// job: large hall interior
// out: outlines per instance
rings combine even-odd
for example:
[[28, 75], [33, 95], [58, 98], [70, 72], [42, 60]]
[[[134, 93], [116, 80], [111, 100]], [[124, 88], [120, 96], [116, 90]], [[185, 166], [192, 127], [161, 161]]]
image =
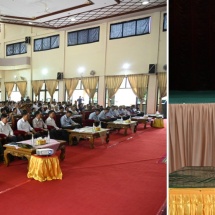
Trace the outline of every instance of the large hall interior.
[[[167, 16], [167, 0], [161, 0], [36, 0], [0, 0], [0, 97], [1, 121], [4, 126], [5, 120], [10, 125], [17, 140], [23, 138], [23, 144], [10, 145], [9, 139], [0, 128], [0, 188], [1, 210], [5, 214], [56, 214], [91, 215], [140, 215], [144, 214], [157, 215], [166, 215], [166, 167], [167, 155], [166, 151], [167, 109]], [[35, 137], [35, 135], [20, 131], [18, 121], [26, 118], [36, 133], [40, 133], [42, 137], [60, 140], [52, 155], [40, 156], [36, 151], [35, 144], [29, 136]], [[41, 162], [48, 162], [47, 167], [51, 174], [59, 174], [57, 178], [48, 177], [47, 179], [31, 178], [34, 158], [38, 161], [41, 156]], [[33, 120], [40, 114], [46, 125], [47, 119], [52, 118], [52, 111], [56, 120], [57, 128], [47, 124], [44, 132], [34, 127]], [[111, 108], [123, 113], [113, 116], [108, 116], [104, 121], [101, 117], [97, 120], [89, 118], [91, 114], [99, 110], [100, 114], [110, 112]], [[66, 129], [62, 125], [62, 120], [64, 116], [74, 120], [80, 127]], [[63, 130], [62, 136], [53, 134], [52, 130]], [[25, 148], [24, 143], [30, 144], [33, 148]], [[37, 174], [41, 175], [41, 168]]]

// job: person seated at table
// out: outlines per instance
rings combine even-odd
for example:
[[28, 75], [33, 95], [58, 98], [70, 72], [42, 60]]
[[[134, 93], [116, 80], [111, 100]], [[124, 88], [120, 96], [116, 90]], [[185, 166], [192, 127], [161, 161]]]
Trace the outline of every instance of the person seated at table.
[[60, 106], [59, 109], [58, 113], [64, 113], [65, 111], [63, 106]]
[[51, 126], [53, 129], [50, 130], [50, 138], [55, 139], [61, 140], [65, 140], [65, 141], [69, 142], [69, 135], [67, 131], [62, 129], [63, 128], [59, 128], [56, 124], [56, 123], [54, 119], [55, 113], [52, 109], [48, 114], [49, 116], [46, 120], [45, 122], [47, 126]]
[[7, 114], [3, 114], [1, 115], [0, 128], [0, 134], [1, 134], [6, 137], [6, 142], [10, 143], [11, 142], [15, 142], [23, 140], [22, 136], [17, 136], [17, 137], [15, 136], [11, 127], [8, 123], [8, 118]]
[[108, 116], [109, 108], [104, 108], [100, 113], [98, 116], [100, 121], [101, 121], [101, 124], [102, 128], [106, 128], [107, 126], [107, 122], [112, 121], [110, 116]]
[[18, 120], [17, 125], [17, 130], [25, 131], [26, 133], [26, 139], [32, 138], [31, 137], [33, 134], [34, 138], [36, 138], [40, 136], [41, 136], [41, 134], [36, 132], [31, 126], [28, 121], [30, 114], [25, 110], [23, 110], [22, 114], [22, 118]]
[[35, 117], [32, 121], [33, 128], [39, 132], [43, 133], [41, 134], [43, 135], [47, 135], [47, 130], [48, 132], [47, 126], [44, 122], [42, 118], [42, 113], [40, 111], [36, 111], [35, 113]]
[[110, 108], [109, 113], [110, 114], [114, 117], [117, 118], [119, 115], [118, 111], [116, 111], [116, 109], [114, 105], [113, 104]]
[[95, 111], [91, 113], [90, 114], [88, 118], [88, 119], [93, 120], [94, 120], [95, 126], [98, 126], [100, 123], [99, 117], [100, 111], [100, 109], [95, 109]]
[[67, 129], [73, 129], [82, 127], [79, 125], [81, 124], [79, 124], [75, 122], [71, 119], [72, 113], [71, 111], [67, 111], [65, 115], [62, 116], [60, 120], [61, 124], [61, 127]]

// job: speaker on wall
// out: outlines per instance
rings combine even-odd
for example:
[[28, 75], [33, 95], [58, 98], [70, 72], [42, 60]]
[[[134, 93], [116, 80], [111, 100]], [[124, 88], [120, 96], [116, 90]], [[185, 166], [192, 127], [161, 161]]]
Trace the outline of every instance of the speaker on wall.
[[62, 72], [58, 72], [57, 74], [57, 78], [58, 80], [62, 80], [63, 78], [63, 73]]
[[149, 64], [149, 73], [153, 74], [154, 73], [156, 72], [156, 64]]
[[26, 44], [30, 44], [31, 42], [31, 38], [29, 37], [25, 37], [25, 42]]

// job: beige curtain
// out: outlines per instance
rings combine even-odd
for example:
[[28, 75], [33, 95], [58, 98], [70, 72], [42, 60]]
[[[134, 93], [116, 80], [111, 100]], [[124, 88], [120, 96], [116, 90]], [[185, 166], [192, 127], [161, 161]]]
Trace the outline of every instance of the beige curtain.
[[22, 97], [24, 98], [26, 93], [27, 83], [26, 81], [20, 81], [22, 82], [18, 82], [16, 83]]
[[44, 81], [42, 80], [34, 80], [36, 81], [32, 81], [32, 85], [33, 91], [35, 95], [36, 98], [39, 94], [43, 85]]
[[72, 95], [78, 84], [79, 80], [79, 78], [74, 78], [70, 79], [65, 79], [65, 83], [68, 96], [69, 99]]
[[215, 147], [214, 143], [215, 137], [215, 104], [170, 104], [169, 107], [169, 171], [172, 172], [181, 168], [185, 166], [215, 166]]
[[128, 79], [132, 89], [134, 93], [138, 98], [139, 99], [140, 99], [140, 109], [142, 112], [143, 108], [142, 103], [143, 103], [145, 94], [147, 92], [148, 82], [148, 78], [149, 76], [145, 74], [139, 74], [137, 75], [128, 75]]
[[109, 96], [108, 102], [108, 106], [110, 106], [110, 101], [111, 99], [116, 93], [122, 83], [122, 82], [125, 77], [126, 76], [109, 76], [105, 77], [105, 83], [108, 93], [108, 98]]
[[58, 81], [56, 80], [47, 80], [45, 81], [46, 87], [51, 97], [51, 103], [53, 99], [53, 95], [57, 87], [58, 83]]
[[4, 85], [5, 83], [5, 88], [8, 95], [8, 97], [10, 97], [15, 83], [13, 82], [5, 82]]
[[160, 91], [159, 104], [159, 109], [158, 109], [161, 114], [162, 110], [162, 98], [167, 95], [167, 79], [166, 72], [159, 72], [157, 76], [158, 82], [158, 87]]
[[81, 80], [85, 91], [88, 95], [91, 101], [92, 98], [92, 105], [93, 103], [93, 98], [96, 91], [96, 87], [98, 83], [99, 78], [97, 77], [82, 77], [82, 79]]

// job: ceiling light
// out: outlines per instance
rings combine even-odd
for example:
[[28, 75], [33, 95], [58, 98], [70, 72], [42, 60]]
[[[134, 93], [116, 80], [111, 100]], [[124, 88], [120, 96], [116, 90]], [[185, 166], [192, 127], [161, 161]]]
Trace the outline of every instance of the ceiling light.
[[30, 23], [30, 25], [34, 23], [30, 22], [28, 22], [29, 25]]
[[147, 0], [145, 0], [141, 3], [144, 5], [149, 4], [149, 1]]
[[129, 63], [124, 63], [126, 64], [123, 64], [122, 68], [125, 69], [129, 69], [130, 65]]
[[72, 16], [71, 21], [76, 21], [76, 19], [77, 18], [73, 17]]

